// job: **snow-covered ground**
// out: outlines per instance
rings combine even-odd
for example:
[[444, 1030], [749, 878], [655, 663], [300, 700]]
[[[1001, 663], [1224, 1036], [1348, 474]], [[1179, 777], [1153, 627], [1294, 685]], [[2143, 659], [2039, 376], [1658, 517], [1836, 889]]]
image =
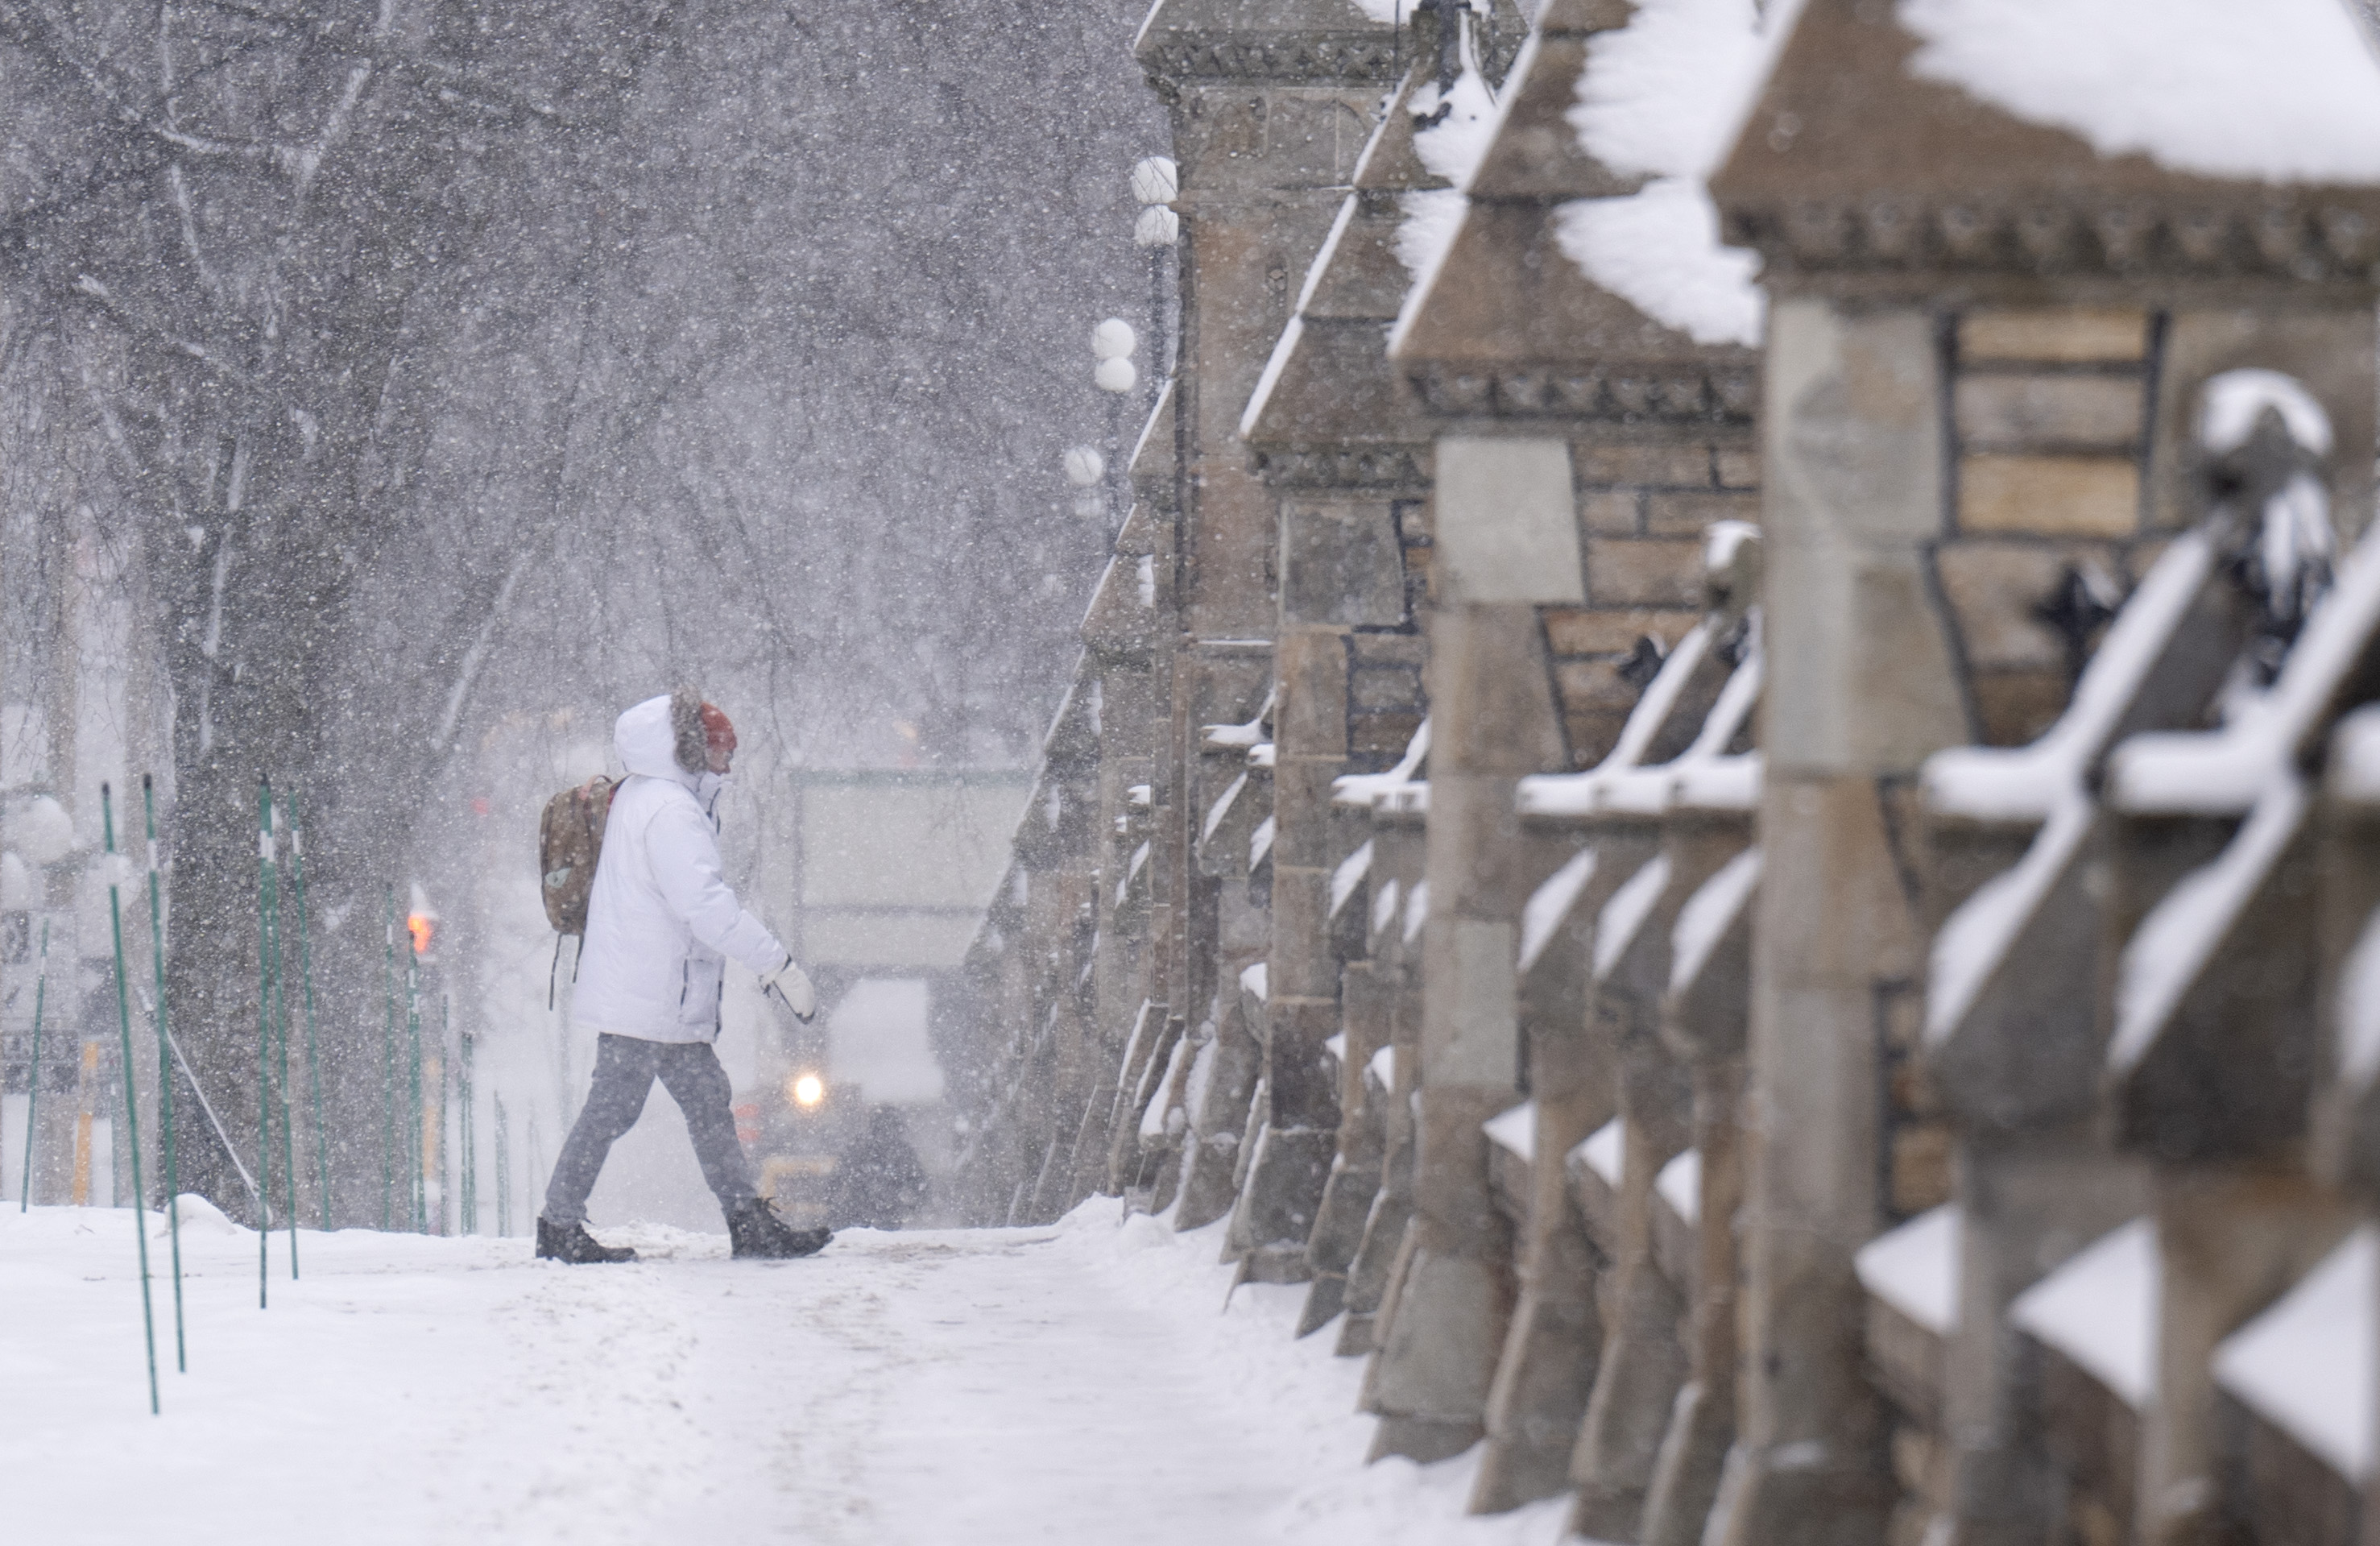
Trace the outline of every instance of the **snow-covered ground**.
[[1184, 1236], [1097, 1199], [1054, 1228], [844, 1235], [820, 1258], [790, 1263], [731, 1262], [724, 1238], [650, 1226], [601, 1230], [648, 1256], [631, 1267], [570, 1268], [531, 1261], [527, 1241], [301, 1233], [302, 1282], [287, 1281], [285, 1236], [273, 1242], [272, 1309], [258, 1310], [255, 1236], [216, 1217], [184, 1222], [190, 1372], [174, 1373], [169, 1286], [157, 1285], [164, 1416], [148, 1414], [130, 1214], [93, 1209], [0, 1210], [0, 1505], [8, 1540], [48, 1543], [564, 1541], [1140, 1542], [1554, 1542], [1560, 1503], [1487, 1520], [1461, 1516], [1476, 1459], [1363, 1466], [1373, 1421], [1353, 1415], [1362, 1363], [1330, 1357], [1328, 1334], [1291, 1341], [1299, 1289], [1245, 1286], [1227, 1308], [1214, 1230]]

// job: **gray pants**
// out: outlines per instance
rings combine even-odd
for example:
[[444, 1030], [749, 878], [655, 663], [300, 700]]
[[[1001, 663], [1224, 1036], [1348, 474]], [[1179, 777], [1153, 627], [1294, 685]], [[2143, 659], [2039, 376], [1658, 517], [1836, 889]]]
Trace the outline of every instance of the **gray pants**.
[[589, 1097], [559, 1155], [547, 1192], [542, 1216], [547, 1223], [565, 1228], [584, 1221], [586, 1203], [613, 1144], [638, 1121], [657, 1076], [683, 1112], [704, 1178], [727, 1213], [757, 1195], [751, 1166], [736, 1137], [729, 1080], [709, 1043], [666, 1043], [608, 1034], [599, 1036], [597, 1057]]

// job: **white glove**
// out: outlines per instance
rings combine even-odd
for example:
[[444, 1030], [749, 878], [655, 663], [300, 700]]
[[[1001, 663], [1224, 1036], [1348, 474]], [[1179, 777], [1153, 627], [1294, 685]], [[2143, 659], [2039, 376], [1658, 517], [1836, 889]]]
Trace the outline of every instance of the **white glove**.
[[797, 1019], [806, 1024], [811, 1022], [816, 1011], [816, 995], [814, 988], [808, 977], [789, 956], [781, 966], [759, 979], [763, 991], [774, 992]]

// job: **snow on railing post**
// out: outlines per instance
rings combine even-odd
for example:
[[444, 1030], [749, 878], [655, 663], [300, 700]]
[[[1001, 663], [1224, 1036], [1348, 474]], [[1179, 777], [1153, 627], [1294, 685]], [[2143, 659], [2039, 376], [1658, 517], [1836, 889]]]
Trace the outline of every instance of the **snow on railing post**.
[[46, 954], [51, 920], [44, 916], [38, 956], [36, 998], [32, 1027], [31, 1059], [29, 1080], [25, 1160], [20, 1184], [20, 1214], [28, 1211], [33, 1176], [34, 1138], [37, 1128], [37, 1107], [41, 1068], [41, 1043], [46, 988]]
[[107, 872], [122, 1061], [121, 1080], [128, 1152], [133, 1176], [135, 1230], [140, 1271], [149, 1387], [152, 1416], [159, 1412], [155, 1340], [147, 1247], [146, 1196], [141, 1175], [137, 1115], [137, 1090], [121, 922], [120, 883], [113, 828], [111, 790], [103, 782], [102, 791], [104, 864]]
[[177, 1371], [188, 1372], [178, 1221], [178, 1175], [172, 1096], [172, 1054], [166, 1011], [165, 966], [152, 777], [142, 775], [147, 847], [147, 881], [152, 940], [152, 966], [155, 984], [159, 1079], [159, 1116], [166, 1211], [168, 1219], [174, 1290]]

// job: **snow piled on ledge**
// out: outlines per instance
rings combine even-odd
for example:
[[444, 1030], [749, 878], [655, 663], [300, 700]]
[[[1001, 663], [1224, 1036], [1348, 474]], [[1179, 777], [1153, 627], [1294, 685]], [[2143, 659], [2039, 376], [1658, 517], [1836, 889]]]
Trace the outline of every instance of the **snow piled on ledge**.
[[1762, 335], [1766, 299], [1755, 282], [1755, 256], [1720, 246], [1716, 211], [1705, 184], [1726, 152], [1766, 61], [1764, 43], [1752, 0], [1641, 0], [1629, 25], [1594, 39], [1569, 117], [1584, 150], [1616, 174], [1648, 177], [1645, 187], [1627, 197], [1574, 201], [1555, 211], [1555, 235], [1561, 250], [1593, 281], [1700, 344], [1757, 346]]
[[2176, 172], [2255, 180], [2380, 184], [2380, 61], [2342, 0], [1900, 0], [1899, 20], [1924, 43], [1909, 63], [1916, 77], [1952, 85], [2019, 117], [2074, 132], [2107, 157], [2138, 152]]

